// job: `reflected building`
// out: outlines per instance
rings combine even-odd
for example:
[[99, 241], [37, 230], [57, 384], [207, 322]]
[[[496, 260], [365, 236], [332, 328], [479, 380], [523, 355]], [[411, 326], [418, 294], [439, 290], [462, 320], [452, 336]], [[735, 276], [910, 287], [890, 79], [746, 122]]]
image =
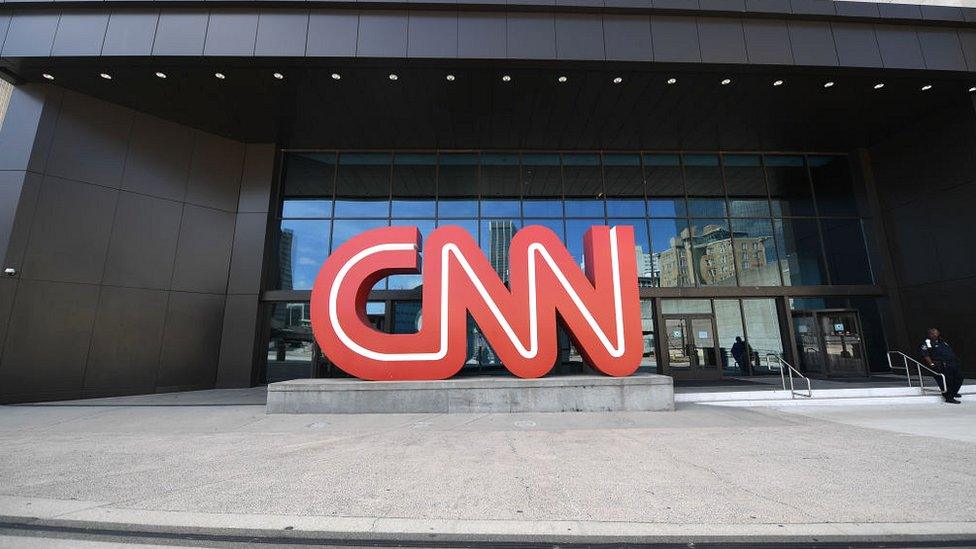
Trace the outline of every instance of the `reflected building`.
[[510, 267], [509, 250], [510, 244], [516, 232], [516, 226], [512, 221], [506, 220], [489, 221], [489, 261], [491, 266], [502, 280], [507, 282], [509, 278]]
[[660, 285], [665, 287], [684, 286], [694, 286], [696, 276], [703, 285], [735, 284], [736, 270], [736, 253], [739, 258], [739, 271], [746, 277], [754, 280], [753, 285], [760, 285], [754, 273], [763, 273], [758, 276], [779, 276], [775, 266], [769, 265], [766, 242], [769, 238], [751, 236], [743, 232], [732, 232], [725, 226], [711, 224], [703, 226], [700, 233], [684, 228], [678, 236], [670, 239], [670, 247], [666, 250], [653, 254], [660, 267]]

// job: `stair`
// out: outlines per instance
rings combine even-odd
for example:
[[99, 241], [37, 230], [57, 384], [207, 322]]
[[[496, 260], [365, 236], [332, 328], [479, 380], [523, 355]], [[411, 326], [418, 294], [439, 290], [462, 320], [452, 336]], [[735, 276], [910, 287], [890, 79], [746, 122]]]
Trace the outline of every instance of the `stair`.
[[[814, 389], [812, 397], [798, 396], [791, 399], [789, 391], [775, 390], [685, 393], [675, 393], [675, 404], [698, 404], [714, 406], [741, 407], [829, 406], [846, 405], [876, 405], [935, 404], [943, 402], [942, 396], [928, 390], [923, 394], [919, 387], [892, 387], [887, 388]], [[964, 402], [976, 402], [976, 385], [963, 385], [960, 391]]]

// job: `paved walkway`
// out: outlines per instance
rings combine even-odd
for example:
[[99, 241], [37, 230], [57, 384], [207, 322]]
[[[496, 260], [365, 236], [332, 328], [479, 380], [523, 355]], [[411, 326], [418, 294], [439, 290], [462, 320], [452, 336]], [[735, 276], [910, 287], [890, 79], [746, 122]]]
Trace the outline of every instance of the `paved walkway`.
[[934, 405], [767, 409], [740, 409], [693, 405], [661, 413], [426, 415], [265, 415], [262, 390], [237, 390], [105, 399], [54, 404], [0, 407], [0, 514], [15, 522], [42, 525], [105, 525], [123, 529], [237, 533], [257, 528], [281, 536], [350, 536], [493, 539], [641, 540], [776, 539], [791, 535], [822, 540], [885, 536], [900, 540], [919, 535], [976, 538], [976, 397], [960, 405]]

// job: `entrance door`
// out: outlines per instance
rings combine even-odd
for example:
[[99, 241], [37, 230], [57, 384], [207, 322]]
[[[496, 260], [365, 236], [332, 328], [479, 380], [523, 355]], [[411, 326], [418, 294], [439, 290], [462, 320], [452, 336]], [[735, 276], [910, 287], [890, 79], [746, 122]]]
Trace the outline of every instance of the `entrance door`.
[[676, 379], [719, 379], [721, 375], [716, 344], [716, 334], [714, 317], [710, 315], [665, 315], [665, 338], [667, 342], [668, 360], [668, 369], [667, 374]]
[[794, 313], [794, 328], [802, 365], [808, 373], [819, 374], [828, 377], [855, 377], [868, 375], [860, 321], [858, 312], [854, 310], [819, 310], [817, 311], [798, 311]]

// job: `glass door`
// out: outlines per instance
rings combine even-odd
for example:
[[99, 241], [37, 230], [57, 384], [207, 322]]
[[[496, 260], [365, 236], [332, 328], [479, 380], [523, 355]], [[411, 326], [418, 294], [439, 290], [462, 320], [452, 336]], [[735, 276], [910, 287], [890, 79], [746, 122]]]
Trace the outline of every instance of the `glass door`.
[[794, 311], [793, 318], [795, 336], [800, 356], [800, 363], [805, 372], [811, 374], [818, 374], [825, 377], [852, 377], [867, 376], [868, 372], [859, 315], [857, 311], [849, 310]]
[[665, 323], [665, 338], [667, 342], [668, 362], [667, 374], [677, 379], [719, 379], [721, 375], [716, 344], [716, 334], [714, 317], [710, 315], [666, 315], [664, 319]]

